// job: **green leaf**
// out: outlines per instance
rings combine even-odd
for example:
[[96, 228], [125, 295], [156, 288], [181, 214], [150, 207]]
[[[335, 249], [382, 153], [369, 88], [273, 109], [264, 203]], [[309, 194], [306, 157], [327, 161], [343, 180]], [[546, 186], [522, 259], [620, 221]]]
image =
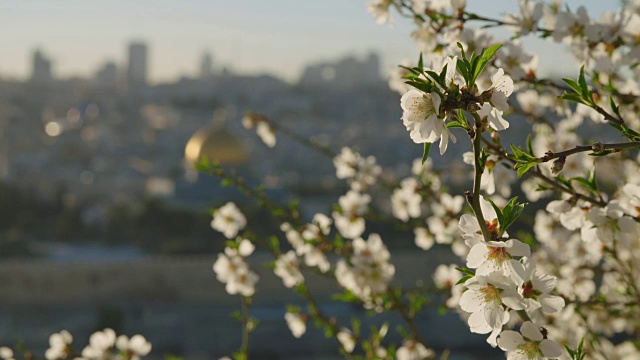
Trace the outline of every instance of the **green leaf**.
[[473, 83], [483, 71], [494, 55], [502, 46], [502, 44], [497, 44], [490, 47], [486, 50], [482, 52], [478, 61], [477, 58], [473, 67], [474, 71], [472, 81]]
[[423, 66], [423, 57], [421, 52], [420, 54], [418, 64], [418, 69], [419, 67], [422, 72]]
[[518, 178], [521, 178], [526, 172], [530, 170], [530, 168], [538, 164], [535, 162], [531, 162], [527, 163], [519, 162], [513, 167], [517, 170], [517, 174]]
[[463, 284], [464, 283], [468, 280], [472, 278], [474, 276], [468, 275], [467, 275], [463, 277], [457, 281], [455, 285]]
[[527, 150], [529, 154], [533, 155], [532, 140], [532, 136], [530, 133], [527, 137]]
[[461, 51], [462, 58], [466, 60], [466, 57], [464, 49], [461, 43], [459, 42], [456, 43], [458, 47]]
[[422, 165], [424, 165], [424, 164], [428, 158], [433, 143], [424, 142], [424, 146], [422, 160]]
[[470, 79], [469, 78], [469, 69], [466, 62], [462, 59], [458, 59], [456, 65], [458, 70], [461, 74], [467, 83], [469, 83]]
[[510, 146], [513, 152], [513, 155], [516, 160], [520, 162], [533, 162], [537, 163], [535, 158], [534, 156], [523, 151], [514, 145], [512, 143]]
[[439, 77], [438, 79], [440, 84], [444, 86], [442, 87], [446, 87], [446, 75], [448, 67], [448, 63], [447, 65], [446, 63], [439, 75]]
[[571, 101], [583, 104], [589, 106], [589, 105], [580, 95], [576, 94], [568, 93], [567, 93], [560, 95], [558, 98], [565, 100]]
[[420, 72], [412, 68], [407, 67], [402, 65], [397, 65], [400, 67], [406, 70], [415, 75], [420, 75]]
[[275, 250], [278, 249], [279, 251], [280, 247], [280, 246], [278, 238], [275, 236], [271, 236], [269, 239], [269, 244], [270, 248]]
[[425, 72], [432, 81], [438, 83], [442, 86], [444, 87], [444, 83], [441, 83], [439, 80], [439, 76], [436, 72], [428, 70], [425, 71]]
[[578, 80], [579, 85], [581, 89], [581, 92], [583, 99], [588, 100], [591, 104], [592, 100], [589, 93], [589, 92], [584, 73], [584, 64], [581, 68], [580, 73]]
[[609, 104], [611, 108], [615, 115], [616, 115], [620, 118], [621, 117], [619, 112], [619, 108], [615, 103], [611, 95], [609, 97]]
[[528, 203], [517, 203], [518, 196], [512, 198], [502, 211], [504, 218], [504, 228], [501, 227], [501, 231], [505, 231], [517, 220], [524, 210]]
[[468, 275], [475, 276], [475, 272], [472, 270], [465, 267], [456, 267], [456, 269], [464, 274]]
[[582, 94], [582, 90], [579, 84], [575, 81], [571, 79], [567, 78], [562, 78], [562, 80], [578, 94]]
[[466, 125], [459, 123], [461, 122], [455, 121], [453, 121], [446, 124], [447, 128], [460, 128], [465, 129], [467, 128]]
[[433, 86], [429, 84], [422, 82], [410, 80], [405, 82], [407, 84], [413, 87], [426, 93], [430, 93], [433, 89]]

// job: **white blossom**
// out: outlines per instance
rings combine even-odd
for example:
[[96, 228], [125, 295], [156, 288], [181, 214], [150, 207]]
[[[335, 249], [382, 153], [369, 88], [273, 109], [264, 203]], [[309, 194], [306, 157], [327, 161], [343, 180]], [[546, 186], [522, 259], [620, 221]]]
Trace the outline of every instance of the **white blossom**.
[[86, 359], [95, 360], [102, 360], [108, 352], [115, 346], [116, 336], [115, 332], [111, 328], [107, 328], [102, 331], [97, 331], [91, 335], [89, 341], [89, 345], [84, 348], [82, 352], [82, 357]]
[[275, 263], [274, 273], [282, 279], [285, 286], [289, 288], [293, 287], [300, 284], [304, 282], [304, 278], [299, 268], [299, 262], [295, 252], [291, 250], [284, 254], [279, 256]]
[[145, 356], [148, 355], [152, 348], [152, 346], [143, 336], [138, 334], [133, 336], [129, 338], [125, 335], [121, 335], [117, 338], [116, 343], [116, 347], [122, 352], [128, 355], [127, 359], [135, 360], [139, 360], [141, 356]]
[[58, 333], [52, 334], [49, 339], [49, 349], [46, 350], [45, 356], [47, 360], [51, 360], [66, 359], [70, 354], [70, 346], [73, 340], [72, 336], [67, 330], [63, 330]]
[[336, 336], [339, 341], [346, 352], [349, 353], [353, 352], [353, 351], [355, 347], [355, 338], [350, 330], [345, 328], [340, 328], [342, 329], [338, 332]]
[[223, 233], [228, 239], [235, 237], [239, 231], [243, 229], [246, 225], [246, 219], [234, 203], [228, 201], [228, 203], [216, 210], [213, 216], [213, 220], [211, 222], [211, 227], [216, 230]]
[[288, 326], [294, 337], [299, 338], [306, 332], [306, 315], [298, 313], [286, 312], [284, 316]]
[[396, 354], [396, 360], [421, 360], [431, 358], [436, 354], [431, 350], [426, 348], [422, 343], [413, 340], [409, 340], [404, 342], [403, 346], [397, 349]]
[[548, 358], [559, 358], [562, 354], [562, 349], [559, 344], [544, 337], [538, 326], [529, 321], [525, 321], [522, 325], [519, 332], [508, 330], [502, 332], [499, 337], [498, 342], [499, 347], [503, 350], [509, 352], [507, 356], [507, 360], [544, 360]]

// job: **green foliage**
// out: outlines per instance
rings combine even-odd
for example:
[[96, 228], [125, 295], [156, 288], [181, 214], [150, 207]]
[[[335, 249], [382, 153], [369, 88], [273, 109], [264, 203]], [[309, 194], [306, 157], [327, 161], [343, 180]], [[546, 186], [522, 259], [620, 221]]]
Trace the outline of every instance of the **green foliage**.
[[565, 343], [565, 348], [569, 354], [572, 360], [584, 360], [586, 355], [586, 354], [583, 349], [584, 342], [584, 338], [582, 338], [577, 348], [576, 349], [572, 349], [567, 345]]
[[163, 360], [185, 360], [181, 357], [175, 356], [171, 354], [164, 354], [163, 358], [165, 359]]
[[484, 70], [495, 54], [502, 46], [502, 44], [498, 44], [482, 50], [480, 54], [476, 56], [473, 52], [468, 59], [461, 44], [457, 42], [457, 44], [461, 51], [462, 58], [457, 60], [457, 68], [459, 72], [463, 77], [466, 83], [467, 88], [471, 89], [480, 75]]
[[562, 79], [573, 91], [573, 93], [566, 93], [562, 94], [559, 98], [566, 100], [575, 102], [583, 104], [591, 107], [595, 105], [592, 94], [587, 85], [584, 73], [584, 66], [582, 66], [580, 72], [577, 82], [571, 79], [567, 78]]
[[468, 268], [464, 267], [456, 267], [456, 271], [457, 270], [463, 273], [464, 275], [455, 285], [463, 284], [464, 283], [471, 278], [475, 276], [475, 272], [472, 270]]
[[517, 162], [514, 167], [517, 171], [518, 178], [520, 178], [531, 168], [539, 163], [539, 161], [532, 153], [528, 153], [523, 151], [511, 143], [511, 148], [514, 153], [507, 156]]
[[500, 236], [513, 224], [522, 213], [527, 203], [518, 203], [517, 201], [518, 197], [513, 197], [509, 202], [503, 209], [500, 209], [491, 199], [487, 198], [490, 203], [494, 209], [496, 213], [498, 219], [500, 232]]
[[433, 143], [425, 142], [424, 145], [424, 147], [422, 159], [422, 165], [424, 165], [424, 164], [428, 158]]

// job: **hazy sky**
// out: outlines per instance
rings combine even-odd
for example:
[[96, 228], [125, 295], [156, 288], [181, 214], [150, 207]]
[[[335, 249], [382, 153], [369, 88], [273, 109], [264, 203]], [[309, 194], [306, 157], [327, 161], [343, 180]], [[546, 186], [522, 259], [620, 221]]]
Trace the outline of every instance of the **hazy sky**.
[[[125, 65], [127, 41], [140, 38], [148, 43], [150, 50], [150, 74], [153, 81], [171, 80], [183, 74], [192, 75], [196, 73], [202, 52], [206, 50], [212, 52], [216, 66], [227, 65], [239, 72], [271, 72], [289, 79], [296, 79], [305, 64], [314, 61], [334, 59], [347, 53], [363, 54], [373, 48], [383, 55], [385, 66], [397, 63], [401, 58], [417, 58], [415, 46], [409, 36], [411, 25], [409, 20], [395, 16], [396, 24], [393, 28], [377, 25], [365, 8], [366, 0], [109, 0], [0, 0], [0, 75], [21, 78], [29, 76], [33, 49], [40, 48], [54, 61], [54, 71], [57, 76], [76, 74], [88, 76], [107, 60], [116, 61], [119, 65]], [[517, 2], [513, 0], [468, 0], [471, 9], [482, 14], [496, 16], [517, 10]], [[573, 8], [582, 3], [586, 4], [592, 16], [616, 5], [616, 1], [592, 1], [568, 1]], [[542, 68], [573, 69], [566, 56], [540, 63]], [[543, 54], [551, 54], [555, 48], [533, 42], [531, 48]]]

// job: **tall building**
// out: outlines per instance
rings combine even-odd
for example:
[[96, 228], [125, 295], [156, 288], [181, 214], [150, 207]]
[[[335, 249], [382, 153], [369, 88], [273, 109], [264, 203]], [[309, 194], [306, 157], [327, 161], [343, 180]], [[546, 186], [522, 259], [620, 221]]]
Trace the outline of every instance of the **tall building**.
[[46, 84], [52, 81], [51, 62], [38, 48], [33, 54], [32, 72], [31, 81], [37, 84]]
[[127, 80], [129, 87], [140, 87], [146, 85], [148, 72], [148, 56], [147, 45], [142, 42], [133, 42], [129, 44], [128, 53], [128, 59]]
[[208, 79], [212, 76], [213, 72], [213, 61], [211, 56], [209, 52], [205, 52], [202, 57], [200, 65], [200, 78], [203, 79]]

